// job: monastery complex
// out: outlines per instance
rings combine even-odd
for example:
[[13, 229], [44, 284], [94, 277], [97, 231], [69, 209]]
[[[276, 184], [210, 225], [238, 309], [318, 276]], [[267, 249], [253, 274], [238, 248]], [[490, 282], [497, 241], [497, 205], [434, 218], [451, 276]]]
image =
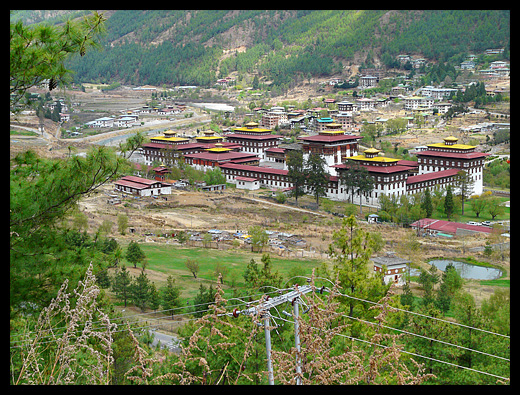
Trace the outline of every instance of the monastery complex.
[[359, 153], [359, 142], [363, 137], [342, 130], [342, 125], [337, 123], [328, 123], [326, 128], [314, 135], [298, 137], [299, 143], [290, 147], [278, 147], [282, 136], [272, 133], [271, 129], [259, 128], [257, 123], [251, 122], [242, 127], [236, 128], [229, 134], [218, 136], [211, 130], [193, 139], [177, 136], [176, 132], [168, 131], [160, 136], [152, 137], [150, 143], [143, 144], [142, 149], [147, 166], [159, 162], [167, 166], [182, 158], [188, 164], [202, 171], [219, 167], [228, 182], [236, 184], [238, 189], [248, 185], [247, 189], [256, 189], [261, 186], [273, 189], [289, 190], [293, 187], [287, 175], [286, 154], [292, 149], [302, 149], [305, 161], [311, 153], [318, 153], [325, 159], [326, 169], [329, 174], [327, 197], [336, 200], [346, 200], [352, 198], [340, 181], [341, 175], [354, 162], [367, 169], [374, 180], [374, 189], [369, 193], [360, 196], [356, 194], [353, 198], [353, 202], [377, 206], [380, 195], [389, 195], [401, 196], [438, 188], [444, 189], [449, 185], [453, 185], [458, 172], [462, 170], [468, 173], [474, 181], [473, 194], [481, 194], [483, 190], [483, 175], [484, 159], [488, 154], [475, 151], [475, 146], [458, 143], [458, 139], [451, 136], [447, 137], [441, 142], [427, 145], [427, 149], [417, 152], [417, 162], [384, 157], [379, 149], [371, 148]]

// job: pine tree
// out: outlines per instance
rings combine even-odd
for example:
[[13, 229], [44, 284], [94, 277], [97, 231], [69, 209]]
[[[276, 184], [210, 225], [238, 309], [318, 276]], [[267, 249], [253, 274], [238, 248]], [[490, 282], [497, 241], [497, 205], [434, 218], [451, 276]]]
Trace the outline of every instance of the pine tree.
[[167, 279], [167, 287], [161, 288], [160, 292], [161, 296], [161, 304], [164, 309], [168, 310], [177, 307], [181, 306], [180, 293], [180, 287], [175, 285], [175, 280], [171, 274]]
[[255, 288], [258, 286], [259, 280], [259, 274], [258, 265], [252, 257], [246, 268], [245, 272], [243, 276], [246, 284], [249, 287]]
[[133, 264], [135, 269], [137, 267], [137, 263], [141, 262], [145, 259], [145, 255], [141, 249], [138, 243], [134, 241], [131, 241], [127, 249], [126, 255], [125, 257], [129, 262]]
[[426, 212], [426, 217], [429, 218], [431, 217], [433, 211], [433, 207], [430, 193], [429, 188], [426, 188], [426, 190], [424, 194], [423, 201], [421, 204], [421, 208], [423, 208]]
[[140, 275], [132, 282], [131, 287], [132, 298], [134, 302], [134, 304], [138, 306], [144, 312], [149, 303], [150, 295], [150, 282], [147, 276], [144, 272], [144, 270], [142, 270]]
[[[343, 219], [342, 226], [339, 230], [333, 232], [333, 241], [329, 248], [329, 255], [332, 259], [334, 263], [333, 270], [333, 279], [338, 274], [343, 293], [362, 299], [370, 299], [376, 301], [385, 295], [391, 285], [384, 285], [381, 276], [374, 276], [370, 275], [369, 260], [372, 254], [372, 248], [374, 241], [371, 234], [362, 230], [357, 224], [355, 218], [352, 214], [350, 217]], [[360, 303], [354, 299], [349, 298], [343, 301], [348, 307], [348, 313], [351, 317], [355, 316], [358, 317], [366, 310], [366, 305]]]
[[161, 302], [159, 293], [154, 282], [153, 281], [150, 285], [149, 291], [149, 306], [152, 310], [156, 311], [160, 306]]
[[307, 161], [305, 171], [307, 176], [307, 180], [306, 184], [308, 189], [314, 195], [316, 199], [316, 204], [319, 205], [319, 197], [327, 195], [328, 180], [329, 176], [325, 168], [325, 161], [323, 157], [319, 154], [315, 153], [311, 153]]
[[463, 284], [463, 281], [460, 275], [455, 268], [451, 262], [450, 264], [446, 266], [444, 273], [442, 275], [442, 281], [438, 290], [436, 299], [435, 303], [437, 308], [439, 308], [444, 314], [450, 309], [451, 301], [457, 291], [460, 290]]
[[124, 302], [124, 307], [127, 308], [127, 301], [130, 296], [130, 290], [131, 280], [129, 272], [126, 270], [126, 266], [122, 265], [121, 269], [117, 272], [113, 281], [112, 282], [112, 289], [118, 298], [122, 299]]
[[455, 182], [454, 184], [459, 190], [461, 196], [462, 210], [462, 215], [464, 215], [464, 202], [469, 199], [473, 192], [474, 186], [474, 181], [472, 176], [467, 172], [462, 170], [457, 173], [455, 178]]
[[305, 195], [304, 191], [306, 179], [305, 170], [305, 165], [303, 157], [303, 153], [300, 151], [291, 151], [287, 154], [288, 180], [293, 184], [293, 188], [291, 192], [292, 196], [294, 196], [296, 200], [296, 204], [298, 205], [298, 197]]
[[454, 211], [454, 202], [452, 193], [451, 186], [447, 186], [446, 194], [444, 202], [444, 207], [445, 213], [447, 216], [449, 221]]

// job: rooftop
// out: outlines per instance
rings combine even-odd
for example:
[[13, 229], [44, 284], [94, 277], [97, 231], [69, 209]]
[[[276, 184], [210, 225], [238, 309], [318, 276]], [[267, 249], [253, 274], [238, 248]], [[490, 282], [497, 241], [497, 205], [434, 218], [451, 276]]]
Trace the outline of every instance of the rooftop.
[[[230, 138], [237, 138], [253, 140], [261, 140], [278, 139], [282, 137], [281, 135], [263, 134], [256, 135], [237, 133], [232, 133], [225, 136], [229, 139]], [[236, 131], [239, 129], [235, 129]]]
[[415, 228], [434, 230], [445, 233], [453, 234], [457, 234], [457, 229], [462, 229], [471, 231], [487, 233], [491, 233], [492, 228], [484, 226], [475, 225], [471, 225], [462, 223], [440, 220], [432, 219], [428, 218], [424, 218], [415, 222], [409, 225]]
[[[246, 132], [251, 133], [251, 132], [256, 133], [271, 133], [271, 129], [257, 128], [259, 127], [253, 126], [252, 127], [246, 126], [248, 127], [243, 127], [235, 128], [234, 131], [238, 133], [242, 132]], [[253, 124], [253, 123], [249, 123], [245, 125], [248, 125]], [[255, 125], [259, 125], [258, 124], [254, 123]]]
[[355, 135], [335, 134], [327, 135], [319, 134], [321, 135], [307, 136], [301, 136], [297, 138], [300, 140], [311, 142], [333, 143], [352, 140], [356, 141], [363, 137]]
[[406, 181], [407, 184], [411, 184], [424, 181], [428, 181], [440, 178], [442, 178], [456, 175], [460, 170], [458, 169], [448, 169], [446, 170], [418, 175], [410, 176]]

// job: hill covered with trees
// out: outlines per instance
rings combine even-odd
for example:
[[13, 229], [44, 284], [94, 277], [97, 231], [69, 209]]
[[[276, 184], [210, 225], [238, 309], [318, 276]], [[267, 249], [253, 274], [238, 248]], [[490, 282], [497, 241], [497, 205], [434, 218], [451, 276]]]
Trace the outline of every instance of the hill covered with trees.
[[[479, 53], [488, 48], [506, 47], [505, 56], [509, 57], [510, 25], [510, 12], [506, 10], [321, 10], [259, 11], [255, 10], [120, 10], [105, 12], [107, 31], [102, 40], [103, 51], [91, 51], [82, 57], [78, 56], [69, 62], [68, 67], [75, 71], [75, 82], [119, 82], [128, 84], [177, 85], [209, 85], [233, 71], [240, 73], [255, 73], [281, 87], [313, 77], [323, 77], [340, 74], [344, 67], [352, 62], [369, 66], [377, 63], [387, 67], [394, 67], [396, 55], [403, 53], [420, 55], [433, 62], [443, 62], [461, 58], [470, 53]], [[39, 11], [21, 11], [12, 13], [11, 18], [22, 18], [30, 22], [39, 22], [47, 18]], [[49, 13], [50, 23], [59, 23], [67, 14]], [[246, 49], [240, 52], [231, 51], [239, 47]], [[70, 15], [75, 18], [79, 13], [71, 11]]]

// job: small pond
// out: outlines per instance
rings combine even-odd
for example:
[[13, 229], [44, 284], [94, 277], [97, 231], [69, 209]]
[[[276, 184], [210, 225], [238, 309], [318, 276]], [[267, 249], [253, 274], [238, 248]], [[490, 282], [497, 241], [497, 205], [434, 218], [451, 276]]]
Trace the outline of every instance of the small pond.
[[[462, 262], [451, 260], [432, 260], [428, 262], [430, 265], [433, 264], [440, 270], [444, 271], [447, 266], [451, 262], [458, 272], [462, 278], [466, 279], [487, 280], [492, 280], [500, 278], [502, 273], [500, 269], [488, 267], [478, 266]], [[420, 270], [416, 269], [411, 269], [411, 274], [416, 276], [420, 275]]]

